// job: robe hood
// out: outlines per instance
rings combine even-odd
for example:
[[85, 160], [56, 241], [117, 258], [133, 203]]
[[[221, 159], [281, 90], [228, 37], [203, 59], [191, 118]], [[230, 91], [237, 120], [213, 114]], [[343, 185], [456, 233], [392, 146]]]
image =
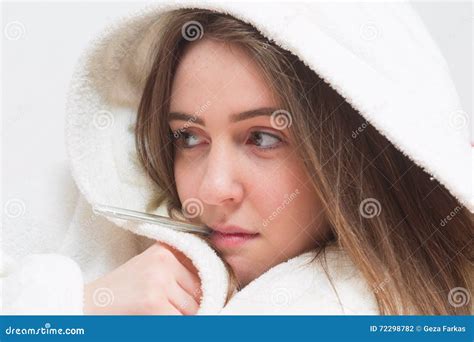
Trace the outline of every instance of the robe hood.
[[[335, 3], [329, 2], [307, 3], [250, 3], [177, 1], [163, 2], [151, 4], [139, 11], [121, 19], [106, 28], [91, 44], [81, 57], [72, 79], [67, 103], [66, 142], [73, 177], [80, 191], [90, 204], [104, 204], [143, 211], [158, 190], [139, 164], [134, 143], [134, 125], [142, 88], [151, 63], [149, 55], [153, 42], [152, 27], [164, 12], [181, 8], [195, 8], [212, 10], [230, 15], [252, 25], [269, 40], [296, 55], [334, 89], [372, 125], [403, 153], [447, 188], [459, 201], [473, 212], [471, 173], [472, 158], [467, 116], [462, 108], [446, 63], [434, 41], [410, 5], [402, 2], [388, 3]], [[153, 226], [133, 223], [117, 219], [109, 219], [118, 226], [136, 233], [179, 245], [188, 256], [205, 252], [196, 265], [200, 271], [210, 267], [226, 275], [224, 266], [213, 250], [199, 239], [189, 234], [163, 230]], [[207, 290], [221, 295], [208, 299], [216, 302], [202, 308], [201, 313], [206, 312], [206, 307], [222, 307], [227, 283], [218, 284], [201, 273], [202, 282], [221, 287]], [[166, 215], [165, 207], [160, 207], [154, 213]]]

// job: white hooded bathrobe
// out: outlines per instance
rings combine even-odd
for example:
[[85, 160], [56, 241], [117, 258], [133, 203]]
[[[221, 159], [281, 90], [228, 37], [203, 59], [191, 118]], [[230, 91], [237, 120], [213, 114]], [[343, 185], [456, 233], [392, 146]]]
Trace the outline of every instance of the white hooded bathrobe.
[[[337, 3], [251, 3], [159, 2], [118, 21], [94, 41], [80, 59], [72, 79], [68, 100], [65, 136], [72, 177], [80, 193], [72, 220], [65, 225], [66, 237], [57, 253], [32, 254], [22, 258], [15, 258], [15, 251], [3, 251], [1, 275], [3, 314], [83, 314], [83, 294], [84, 284], [106, 274], [144, 250], [157, 240], [165, 242], [180, 250], [192, 260], [199, 272], [203, 293], [198, 314], [378, 314], [373, 285], [367, 284], [343, 250], [331, 248], [328, 254], [328, 265], [334, 288], [319, 263], [309, 263], [314, 252], [305, 253], [273, 267], [239, 291], [225, 304], [229, 278], [222, 261], [206, 243], [191, 234], [172, 231], [153, 225], [100, 217], [91, 212], [92, 205], [96, 203], [143, 211], [157, 189], [139, 165], [135, 149], [133, 128], [145, 71], [151, 61], [148, 53], [152, 45], [151, 26], [159, 20], [161, 13], [178, 8], [203, 8], [229, 14], [252, 25], [274, 43], [294, 53], [357, 110], [402, 152], [445, 186], [460, 203], [473, 211], [472, 190], [472, 155], [466, 114], [461, 107], [445, 61], [417, 15], [409, 5], [401, 2], [377, 4]], [[95, 298], [99, 302], [113, 300], [113, 294], [106, 289]], [[162, 207], [153, 213], [167, 215]]]

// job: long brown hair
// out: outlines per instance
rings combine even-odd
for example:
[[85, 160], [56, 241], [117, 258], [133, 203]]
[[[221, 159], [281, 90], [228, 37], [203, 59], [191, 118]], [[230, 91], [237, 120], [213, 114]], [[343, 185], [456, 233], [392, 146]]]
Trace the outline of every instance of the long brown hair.
[[[156, 45], [153, 51], [151, 68], [146, 79], [139, 107], [136, 128], [136, 145], [140, 161], [148, 174], [160, 190], [149, 210], [166, 203], [170, 216], [177, 216], [182, 210], [174, 178], [174, 146], [167, 122], [173, 77], [185, 47], [193, 42], [183, 38], [183, 26], [192, 21], [200, 24], [206, 38], [239, 45], [254, 59], [284, 108], [291, 114], [292, 122], [291, 130], [299, 153], [311, 178], [312, 186], [323, 204], [325, 215], [332, 229], [333, 241], [345, 250], [372, 288], [381, 314], [470, 314], [469, 298], [472, 288], [469, 265], [472, 260], [472, 215], [439, 183], [398, 150], [357, 112], [347, 101], [292, 54], [269, 41], [253, 27], [230, 16], [205, 10], [187, 9], [169, 12], [160, 19], [160, 25], [156, 26]], [[459, 295], [468, 297], [461, 306], [457, 300]]]

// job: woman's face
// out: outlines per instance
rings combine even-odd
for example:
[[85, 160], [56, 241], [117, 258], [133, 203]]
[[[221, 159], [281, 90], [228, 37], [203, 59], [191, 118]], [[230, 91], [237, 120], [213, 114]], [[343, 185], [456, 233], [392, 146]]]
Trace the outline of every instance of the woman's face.
[[[278, 101], [261, 75], [255, 62], [238, 46], [232, 46], [206, 39], [189, 45], [177, 69], [172, 88], [169, 125], [175, 136], [175, 177], [178, 193], [185, 212], [191, 220], [203, 223], [214, 229], [210, 239], [233, 269], [242, 288], [271, 267], [315, 247], [323, 234], [324, 216], [301, 160], [297, 155], [297, 147], [290, 136], [288, 125], [277, 124], [273, 119], [279, 112]], [[238, 228], [249, 234], [235, 234]], [[291, 120], [290, 114], [286, 111], [286, 120]]]

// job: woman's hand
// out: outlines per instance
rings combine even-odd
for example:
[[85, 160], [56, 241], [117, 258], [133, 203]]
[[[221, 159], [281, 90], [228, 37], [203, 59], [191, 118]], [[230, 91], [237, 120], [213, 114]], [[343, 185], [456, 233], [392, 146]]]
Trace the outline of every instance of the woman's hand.
[[85, 298], [84, 309], [84, 314], [89, 315], [101, 314], [108, 315], [118, 314], [133, 315], [192, 315], [196, 313], [199, 307], [201, 294], [201, 287], [200, 280], [197, 274], [197, 270], [189, 259], [179, 251], [161, 242], [157, 242], [142, 253], [134, 257], [116, 269], [102, 277], [86, 285], [84, 293]]

